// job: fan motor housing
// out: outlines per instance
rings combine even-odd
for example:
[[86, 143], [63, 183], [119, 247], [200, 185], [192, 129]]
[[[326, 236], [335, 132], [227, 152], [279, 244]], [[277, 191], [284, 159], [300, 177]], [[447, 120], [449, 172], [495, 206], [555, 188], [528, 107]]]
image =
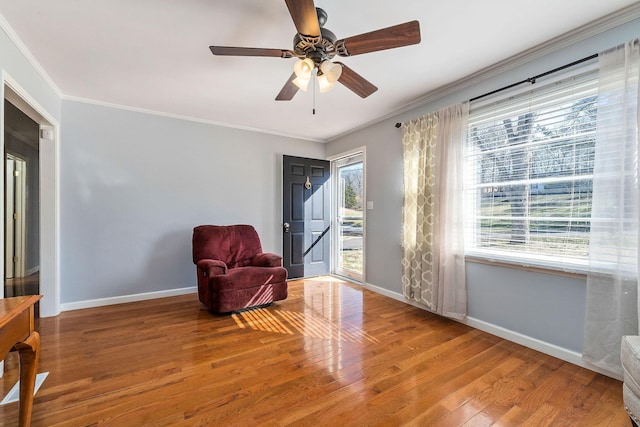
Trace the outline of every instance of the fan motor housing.
[[321, 38], [308, 38], [297, 33], [295, 35], [293, 41], [293, 49], [296, 54], [303, 57], [307, 57], [312, 59], [320, 53], [322, 57], [321, 61], [329, 57], [333, 57], [334, 44], [337, 38], [333, 32], [325, 28], [320, 28], [321, 32]]

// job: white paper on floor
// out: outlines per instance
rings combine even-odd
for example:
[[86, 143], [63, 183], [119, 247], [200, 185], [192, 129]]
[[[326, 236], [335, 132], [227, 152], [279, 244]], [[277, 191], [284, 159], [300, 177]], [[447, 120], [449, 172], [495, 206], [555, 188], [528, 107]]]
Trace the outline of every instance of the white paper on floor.
[[[20, 382], [18, 381], [4, 398], [0, 403], [0, 405], [4, 405], [10, 403], [19, 401], [19, 392]], [[37, 392], [42, 384], [45, 380], [49, 373], [50, 372], [43, 372], [45, 373], [40, 373], [36, 375], [36, 379], [34, 389], [34, 397]]]

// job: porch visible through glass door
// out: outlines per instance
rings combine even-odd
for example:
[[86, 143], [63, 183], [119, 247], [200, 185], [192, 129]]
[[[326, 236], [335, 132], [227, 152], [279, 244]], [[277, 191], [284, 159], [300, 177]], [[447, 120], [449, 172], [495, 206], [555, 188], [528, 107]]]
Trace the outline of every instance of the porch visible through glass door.
[[337, 226], [335, 273], [361, 282], [363, 273], [363, 251], [364, 193], [364, 175], [362, 155], [358, 155], [336, 161], [335, 175], [337, 182], [337, 204]]

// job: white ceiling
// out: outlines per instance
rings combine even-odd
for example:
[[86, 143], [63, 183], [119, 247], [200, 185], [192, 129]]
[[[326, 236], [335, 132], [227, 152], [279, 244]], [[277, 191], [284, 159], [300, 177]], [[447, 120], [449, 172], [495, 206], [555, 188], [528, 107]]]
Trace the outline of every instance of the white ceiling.
[[213, 56], [207, 46], [214, 45], [291, 49], [295, 29], [284, 0], [0, 0], [0, 12], [65, 97], [85, 99], [148, 110], [232, 126], [321, 141], [326, 141], [393, 113], [436, 89], [638, 1], [632, 0], [492, 0], [479, 1], [451, 0], [436, 2], [412, 0], [377, 1], [365, 0], [315, 0], [328, 14], [327, 28], [342, 38], [416, 19], [420, 21], [422, 42], [417, 45], [341, 59], [344, 63], [377, 86], [380, 90], [364, 100], [339, 84], [330, 92], [316, 95], [316, 114], [312, 116], [313, 94], [299, 91], [291, 102], [275, 102], [275, 97], [292, 72], [294, 59]]

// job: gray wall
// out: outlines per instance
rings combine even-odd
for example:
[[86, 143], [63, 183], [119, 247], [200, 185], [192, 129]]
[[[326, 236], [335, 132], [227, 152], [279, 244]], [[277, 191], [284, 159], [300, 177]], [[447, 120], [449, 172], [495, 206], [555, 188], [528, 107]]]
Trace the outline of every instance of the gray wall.
[[61, 303], [66, 303], [195, 286], [195, 268], [191, 259], [191, 239], [193, 226], [204, 224], [248, 223], [254, 225], [261, 237], [264, 250], [281, 253], [281, 216], [282, 202], [281, 179], [281, 158], [283, 154], [324, 159], [324, 144], [227, 128], [73, 101], [63, 101], [62, 115], [61, 180]]
[[[388, 293], [401, 295], [401, 272], [402, 170], [401, 130], [394, 128], [395, 123], [409, 120], [451, 104], [461, 102], [484, 93], [527, 78], [630, 40], [640, 35], [640, 19], [547, 54], [536, 60], [457, 91], [409, 111], [328, 143], [327, 156], [333, 156], [360, 146], [367, 146], [367, 199], [374, 201], [374, 209], [367, 211], [366, 238], [366, 281]], [[470, 317], [494, 326], [581, 354], [585, 303], [585, 279], [468, 262], [467, 266], [468, 280], [468, 312]], [[373, 96], [385, 96], [383, 88]]]

